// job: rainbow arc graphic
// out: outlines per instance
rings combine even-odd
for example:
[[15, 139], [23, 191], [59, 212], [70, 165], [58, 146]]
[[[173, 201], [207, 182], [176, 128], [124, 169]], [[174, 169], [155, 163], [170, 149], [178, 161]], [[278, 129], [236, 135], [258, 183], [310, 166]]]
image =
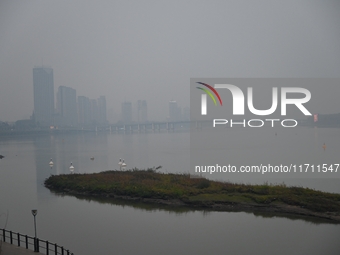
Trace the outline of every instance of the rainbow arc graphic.
[[217, 104], [217, 102], [215, 96], [216, 96], [219, 101], [219, 102], [222, 107], [222, 101], [220, 96], [216, 90], [210, 85], [205, 83], [199, 82], [195, 82], [208, 88], [196, 87], [196, 88], [201, 90], [205, 92], [205, 94], [202, 94], [201, 101], [201, 113], [202, 115], [206, 115], [207, 113], [207, 99], [206, 95], [207, 93], [212, 100], [216, 106]]

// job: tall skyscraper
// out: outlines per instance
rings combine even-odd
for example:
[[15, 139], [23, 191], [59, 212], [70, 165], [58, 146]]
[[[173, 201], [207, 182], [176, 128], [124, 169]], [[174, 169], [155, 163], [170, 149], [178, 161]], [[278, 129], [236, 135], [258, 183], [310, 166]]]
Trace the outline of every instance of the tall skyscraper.
[[77, 113], [77, 112], [76, 90], [72, 88], [63, 86], [59, 86], [57, 94], [57, 113], [59, 114], [61, 122], [59, 125], [66, 126], [75, 126], [77, 123], [77, 118], [78, 120]]
[[99, 118], [99, 123], [102, 124], [106, 124], [107, 122], [107, 113], [106, 104], [106, 100], [105, 96], [100, 96], [98, 100], [98, 104]]
[[91, 120], [92, 124], [98, 124], [99, 122], [99, 116], [98, 101], [95, 99], [90, 99], [91, 107]]
[[82, 96], [78, 96], [78, 118], [79, 124], [84, 125], [103, 125], [107, 124], [107, 117], [106, 100], [105, 96], [101, 96], [97, 99], [89, 99], [88, 97]]
[[137, 105], [137, 119], [138, 123], [143, 123], [147, 122], [147, 104], [146, 100], [138, 100]]
[[91, 116], [91, 103], [89, 98], [84, 96], [78, 96], [78, 123], [81, 125], [88, 125], [92, 123]]
[[54, 125], [54, 119], [53, 121], [54, 113], [54, 86], [53, 73], [53, 69], [48, 67], [34, 67], [33, 70], [33, 77], [34, 99], [34, 118], [37, 125], [42, 127], [47, 126]]
[[172, 101], [169, 102], [169, 121], [180, 121], [181, 119], [181, 109], [182, 108], [178, 107], [177, 102], [172, 100]]

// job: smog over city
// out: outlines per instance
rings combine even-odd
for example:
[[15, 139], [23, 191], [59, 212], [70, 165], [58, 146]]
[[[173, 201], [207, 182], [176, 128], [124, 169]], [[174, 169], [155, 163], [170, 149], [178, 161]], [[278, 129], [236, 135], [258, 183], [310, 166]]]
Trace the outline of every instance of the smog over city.
[[[282, 3], [262, 1], [242, 3], [237, 1], [173, 1], [169, 2], [149, 1], [145, 2], [133, 1], [10, 1], [5, 0], [0, 3], [1, 60], [0, 65], [0, 120], [11, 122], [22, 119], [27, 119], [33, 114], [33, 68], [41, 66], [53, 68], [55, 99], [59, 85], [76, 89], [76, 95], [96, 99], [102, 96], [106, 97], [108, 122], [120, 121], [121, 105], [124, 101], [136, 104], [138, 100], [147, 100], [149, 120], [165, 121], [169, 114], [168, 102], [173, 100], [182, 108], [189, 107], [189, 82], [192, 77], [210, 78], [215, 77], [243, 78], [268, 77], [280, 78], [289, 77], [337, 77], [340, 64], [339, 34], [336, 26], [339, 22], [339, 3], [335, 1], [312, 1], [307, 4], [303, 1], [286, 1]], [[336, 95], [330, 89], [327, 95], [335, 103], [327, 105], [323, 104], [315, 110], [321, 113], [337, 113]]]
[[340, 218], [340, 29], [340, 1], [330, 0], [241, 1], [237, 0], [146, 0], [142, 1], [104, 0], [0, 0], [0, 254], [13, 254], [13, 250], [27, 254], [146, 254], [150, 255], [197, 254], [310, 254], [339, 254]]

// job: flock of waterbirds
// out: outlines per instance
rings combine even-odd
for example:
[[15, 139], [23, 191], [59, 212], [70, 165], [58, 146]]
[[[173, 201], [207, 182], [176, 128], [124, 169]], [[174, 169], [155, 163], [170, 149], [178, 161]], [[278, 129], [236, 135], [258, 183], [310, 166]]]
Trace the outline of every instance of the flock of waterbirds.
[[[118, 166], [119, 164], [119, 169], [121, 170], [125, 170], [127, 165], [124, 160], [120, 158], [119, 161]], [[75, 168], [74, 167], [72, 163], [71, 161], [69, 169], [71, 173], [73, 173]], [[51, 168], [51, 170], [54, 164], [52, 160], [52, 159], [51, 157], [49, 164]], [[325, 152], [326, 148], [325, 142], [322, 147], [323, 147], [323, 148]], [[0, 160], [4, 158], [6, 156], [0, 155]], [[90, 157], [91, 160], [95, 160], [94, 159], [93, 155], [92, 157]]]
[[[120, 157], [119, 162], [119, 164], [118, 162], [120, 170], [125, 170], [127, 165], [124, 160], [123, 158], [123, 161]], [[71, 173], [73, 173], [75, 168], [74, 167], [72, 163], [71, 161], [69, 169]], [[49, 164], [50, 168], [52, 169], [52, 168], [54, 164], [52, 159], [51, 157]], [[0, 159], [1, 159], [5, 156], [0, 155]], [[94, 160], [94, 157], [90, 157], [91, 160]]]

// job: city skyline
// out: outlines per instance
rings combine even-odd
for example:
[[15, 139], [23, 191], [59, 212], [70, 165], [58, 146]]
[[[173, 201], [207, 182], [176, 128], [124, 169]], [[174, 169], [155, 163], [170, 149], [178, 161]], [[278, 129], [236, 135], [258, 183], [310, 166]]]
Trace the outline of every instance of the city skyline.
[[[46, 71], [47, 69], [51, 73], [50, 82], [53, 86], [49, 88], [50, 99], [48, 100], [50, 105], [49, 107], [41, 107], [45, 113], [49, 109], [51, 109], [52, 104], [54, 105], [52, 113], [53, 117], [49, 121], [48, 120], [44, 126], [55, 125], [64, 125], [65, 121], [65, 114], [69, 116], [66, 117], [66, 123], [71, 123], [71, 119], [74, 119], [74, 116], [77, 116], [77, 122], [79, 121], [79, 114], [77, 109], [76, 114], [63, 112], [62, 102], [58, 95], [60, 93], [60, 95], [66, 95], [65, 92], [60, 91], [66, 90], [68, 91], [77, 90], [71, 87], [55, 84], [54, 79], [55, 75], [54, 69], [49, 65], [44, 64], [40, 66], [35, 64], [33, 69]], [[147, 100], [141, 99], [137, 97], [135, 105], [131, 106], [133, 111], [131, 119], [131, 121], [139, 122], [139, 118], [144, 121], [149, 119], [148, 114], [147, 106], [146, 104]], [[97, 112], [98, 116], [96, 116], [96, 121], [101, 124], [104, 121], [99, 121], [99, 119], [107, 121], [107, 119], [115, 119], [118, 121], [122, 121], [121, 112], [121, 107], [113, 108], [109, 108], [110, 112], [113, 116], [107, 116], [107, 106], [105, 105], [105, 109], [102, 113]], [[33, 97], [33, 108], [30, 115], [26, 114], [19, 118], [11, 118], [10, 120], [2, 119], [0, 117], [0, 122], [7, 122], [11, 123], [13, 122], [35, 118], [35, 109], [37, 106]], [[168, 109], [166, 108], [166, 104], [162, 104], [163, 106], [164, 112], [159, 112], [158, 119], [153, 117], [152, 121], [164, 121], [169, 119], [168, 113]], [[41, 85], [36, 91], [40, 92], [33, 92], [33, 96], [36, 97], [40, 94], [41, 95], [46, 94], [46, 92], [42, 91]], [[98, 104], [97, 100], [101, 100], [106, 102], [106, 97], [100, 95], [96, 101], [90, 100], [93, 108], [93, 104]], [[77, 108], [79, 105], [77, 98], [82, 97], [90, 98], [82, 95], [76, 97], [75, 103]], [[35, 75], [33, 72], [33, 86], [37, 87]], [[53, 99], [51, 99], [51, 95], [53, 92]], [[115, 116], [119, 115], [118, 120]], [[75, 125], [77, 123], [72, 123], [71, 125]], [[185, 100], [187, 104], [189, 105], [187, 100]], [[38, 109], [38, 116], [40, 113]], [[185, 108], [189, 108], [187, 105]], [[113, 121], [114, 124], [117, 121]], [[95, 108], [99, 106], [94, 106]], [[105, 112], [104, 116], [103, 112]], [[51, 115], [50, 113], [47, 115]]]
[[[106, 102], [106, 96], [101, 96], [97, 99], [93, 99], [80, 95], [77, 97], [77, 91], [71, 87], [63, 86], [58, 86], [55, 96], [53, 95], [54, 87], [54, 83], [53, 68], [44, 66], [38, 67], [33, 68], [34, 108], [31, 118], [38, 126], [43, 127], [51, 126], [60, 127], [66, 127], [87, 126], [99, 124], [109, 124], [108, 120]], [[122, 102], [120, 117], [117, 121], [113, 121], [111, 124], [122, 122], [126, 124], [135, 123], [144, 123], [148, 122], [148, 105], [146, 100], [138, 99], [134, 104], [127, 101]], [[182, 108], [173, 100], [169, 100], [169, 111], [168, 115], [164, 114], [164, 120], [171, 121], [179, 121], [183, 120]], [[114, 119], [114, 116], [109, 116], [109, 119]]]
[[[148, 119], [161, 119], [168, 110], [168, 101], [173, 98], [183, 107], [189, 107], [189, 88], [190, 78], [201, 77], [231, 77], [242, 78], [273, 77], [338, 77], [340, 62], [340, 50], [337, 30], [335, 24], [340, 24], [338, 12], [340, 4], [335, 2], [301, 1], [270, 2], [261, 0], [256, 2], [217, 1], [213, 4], [199, 0], [195, 4], [190, 1], [145, 4], [137, 1], [132, 4], [127, 2], [104, 1], [100, 4], [92, 1], [11, 1], [5, 0], [0, 2], [0, 57], [0, 120], [10, 122], [31, 117], [33, 107], [32, 76], [31, 68], [35, 65], [50, 65], [54, 68], [55, 93], [58, 86], [65, 86], [75, 88], [79, 94], [93, 99], [105, 94], [107, 102], [107, 109], [116, 109], [114, 114], [119, 115], [121, 103], [125, 100], [135, 102], [140, 99], [148, 100]], [[336, 109], [325, 104], [320, 106], [319, 113], [335, 113]], [[335, 99], [335, 93], [329, 93], [330, 98]], [[199, 17], [213, 17], [210, 19], [203, 19]]]
[[[39, 123], [46, 123], [42, 126], [47, 126], [51, 125], [58, 126], [74, 126], [80, 124], [84, 124], [84, 116], [81, 117], [78, 109], [79, 105], [76, 94], [76, 90], [70, 87], [62, 86], [58, 86], [55, 97], [50, 96], [54, 90], [54, 72], [52, 67], [48, 66], [35, 66], [33, 69], [33, 94], [34, 108], [29, 119], [33, 119]], [[113, 124], [119, 122], [127, 123], [138, 122], [144, 122], [148, 120], [148, 112], [147, 101], [139, 99], [131, 106], [131, 115], [130, 120], [124, 121], [122, 109], [123, 107], [116, 109], [109, 108], [109, 112], [110, 116], [107, 115], [106, 96], [99, 96], [99, 98], [90, 100], [91, 107], [96, 110], [90, 110], [93, 112], [92, 123], [108, 123]], [[176, 100], [169, 100], [168, 111], [168, 116], [162, 115], [162, 119], [156, 120], [151, 118], [151, 121], [168, 121], [189, 120], [190, 107], [183, 107], [177, 104]], [[71, 92], [72, 90], [74, 94], [69, 102], [72, 102], [73, 106], [68, 108], [74, 112], [63, 111], [61, 96], [59, 95], [64, 95], [64, 97]], [[46, 116], [51, 114], [46, 114], [47, 112], [51, 112], [51, 105], [55, 103], [52, 115], [54, 116], [49, 121]], [[323, 114], [335, 114], [339, 112], [337, 110], [333, 113], [320, 113]], [[318, 88], [314, 87], [312, 91], [318, 91]], [[320, 106], [322, 100], [318, 99], [318, 103]], [[119, 117], [116, 119], [116, 113], [119, 112]], [[84, 96], [78, 96], [78, 99], [83, 97], [88, 98]], [[26, 120], [28, 119], [20, 119], [13, 121]], [[41, 119], [44, 114], [46, 119]], [[69, 92], [61, 92], [66, 89]], [[314, 113], [319, 114], [320, 112], [314, 111]], [[44, 88], [43, 83], [47, 84]], [[0, 120], [2, 122], [10, 122], [1, 120]], [[113, 119], [114, 121], [106, 122]]]
[[76, 126], [78, 121], [76, 102], [76, 90], [72, 88], [64, 86], [59, 86], [58, 88], [57, 95], [57, 99], [56, 112], [57, 116], [56, 117], [58, 121], [55, 121], [54, 125], [57, 126]]
[[59, 85], [55, 96], [54, 93], [54, 85], [53, 68], [41, 66], [42, 67], [34, 67], [33, 70], [34, 110], [30, 119], [35, 123], [37, 127], [67, 127], [86, 126], [92, 124], [107, 124], [106, 100], [105, 96], [101, 96], [97, 99], [92, 99], [82, 96], [78, 96], [78, 102], [77, 99], [76, 90], [70, 87], [60, 86]]

